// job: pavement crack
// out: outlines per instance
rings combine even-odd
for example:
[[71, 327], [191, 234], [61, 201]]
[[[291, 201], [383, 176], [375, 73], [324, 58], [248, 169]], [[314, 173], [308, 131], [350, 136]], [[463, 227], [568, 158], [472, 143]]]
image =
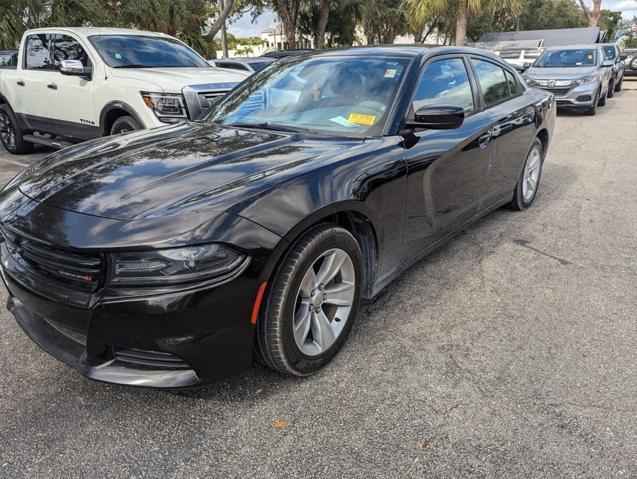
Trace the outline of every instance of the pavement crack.
[[521, 239], [517, 239], [512, 241], [516, 244], [524, 247], [540, 254], [544, 256], [548, 257], [557, 261], [563, 265], [575, 265], [575, 263], [559, 257], [552, 255], [530, 245], [528, 240]]

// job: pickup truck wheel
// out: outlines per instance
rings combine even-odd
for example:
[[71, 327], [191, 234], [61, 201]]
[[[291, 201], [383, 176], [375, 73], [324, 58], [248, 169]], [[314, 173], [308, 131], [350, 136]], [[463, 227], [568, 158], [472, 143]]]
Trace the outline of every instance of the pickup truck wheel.
[[23, 154], [31, 152], [33, 148], [33, 144], [23, 140], [23, 133], [19, 126], [16, 118], [9, 106], [5, 104], [0, 105], [0, 140], [9, 153], [18, 154]]
[[125, 115], [120, 117], [116, 119], [111, 128], [110, 134], [112, 135], [128, 133], [136, 130], [140, 130], [141, 126], [135, 118], [129, 115]]

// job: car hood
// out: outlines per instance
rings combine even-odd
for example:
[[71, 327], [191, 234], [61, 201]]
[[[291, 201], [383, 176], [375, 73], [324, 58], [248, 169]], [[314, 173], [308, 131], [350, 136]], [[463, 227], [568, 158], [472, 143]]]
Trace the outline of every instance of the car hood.
[[248, 72], [235, 71], [211, 67], [209, 68], [128, 68], [117, 69], [111, 68], [110, 70], [113, 77], [129, 79], [139, 81], [145, 81], [151, 84], [160, 85], [164, 92], [171, 93], [180, 93], [184, 87], [192, 85], [210, 85], [228, 83], [233, 84], [237, 84], [241, 82], [250, 75]]
[[537, 68], [531, 67], [523, 74], [527, 77], [535, 79], [552, 79], [556, 80], [571, 79], [575, 79], [596, 74], [598, 70], [596, 67], [566, 68]]
[[227, 211], [253, 195], [258, 195], [291, 175], [301, 174], [312, 159], [342, 145], [339, 141], [306, 141], [299, 135], [260, 130], [225, 127], [205, 123], [191, 122], [104, 139], [98, 139], [60, 151], [31, 166], [9, 184], [17, 184], [24, 195], [38, 202], [76, 212], [113, 219], [128, 220], [206, 211]]

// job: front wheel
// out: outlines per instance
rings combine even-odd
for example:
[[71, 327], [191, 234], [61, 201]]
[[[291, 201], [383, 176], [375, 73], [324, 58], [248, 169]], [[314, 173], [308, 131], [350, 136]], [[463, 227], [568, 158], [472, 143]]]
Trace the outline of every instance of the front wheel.
[[607, 95], [608, 98], [612, 98], [613, 97], [616, 90], [615, 87], [615, 80], [612, 80], [609, 84]]
[[601, 93], [598, 101], [598, 105], [601, 106], [605, 106], [608, 95], [609, 89], [607, 89], [602, 95]]
[[0, 140], [7, 151], [13, 154], [21, 154], [30, 153], [33, 149], [33, 144], [24, 140], [23, 137], [23, 133], [11, 108], [6, 104], [2, 104], [0, 107]]
[[620, 92], [622, 90], [623, 82], [623, 75], [621, 79], [615, 86], [614, 91], [616, 92]]
[[543, 149], [541, 141], [536, 137], [527, 156], [524, 166], [517, 183], [512, 200], [508, 206], [517, 210], [523, 210], [531, 206], [536, 196], [539, 186], [542, 171], [543, 161]]
[[140, 130], [141, 126], [137, 120], [132, 116], [126, 115], [120, 117], [116, 119], [111, 128], [110, 134], [112, 135], [128, 133], [136, 130]]
[[283, 373], [299, 376], [305, 376], [313, 373], [331, 360], [344, 343], [358, 312], [362, 277], [362, 255], [358, 242], [348, 231], [335, 225], [319, 225], [310, 230], [293, 245], [275, 274], [267, 293], [267, 300], [257, 323], [256, 353], [259, 358], [266, 366]]
[[596, 115], [597, 108], [598, 106], [599, 96], [600, 92], [598, 92], [595, 97], [592, 103], [592, 106], [583, 111], [585, 115], [587, 115], [591, 116]]

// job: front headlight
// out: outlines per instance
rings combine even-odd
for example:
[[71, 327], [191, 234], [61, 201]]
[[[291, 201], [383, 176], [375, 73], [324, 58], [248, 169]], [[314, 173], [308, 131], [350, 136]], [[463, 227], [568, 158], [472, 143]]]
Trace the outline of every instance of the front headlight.
[[580, 85], [593, 82], [597, 80], [597, 76], [595, 75], [589, 75], [591, 76], [584, 77], [577, 80], [576, 81], [577, 84]]
[[225, 276], [237, 270], [247, 263], [247, 257], [239, 252], [225, 246], [215, 243], [181, 248], [157, 250], [141, 252], [112, 253], [113, 272], [111, 279], [111, 283], [117, 286], [156, 286], [198, 282]]
[[179, 94], [145, 92], [141, 92], [144, 102], [155, 114], [160, 120], [169, 122], [172, 121], [187, 118], [187, 112], [185, 107], [183, 95]]

